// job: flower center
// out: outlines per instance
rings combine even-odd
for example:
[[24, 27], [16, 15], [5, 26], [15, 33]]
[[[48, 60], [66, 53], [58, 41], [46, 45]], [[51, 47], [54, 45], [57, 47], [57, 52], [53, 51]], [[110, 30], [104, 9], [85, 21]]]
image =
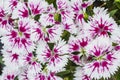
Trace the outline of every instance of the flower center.
[[46, 28], [47, 27], [43, 27], [42, 29], [44, 33], [47, 33]]
[[84, 48], [80, 48], [80, 51], [82, 55], [85, 55], [86, 51], [85, 52]]
[[23, 33], [22, 32], [18, 32], [19, 36], [22, 37]]
[[95, 59], [100, 61], [103, 60], [103, 56], [100, 56]]
[[35, 62], [39, 60], [35, 57], [33, 57], [32, 59], [33, 63], [35, 60]]
[[103, 53], [103, 54], [95, 58], [95, 60], [100, 60], [98, 61], [104, 60], [104, 55], [107, 53]]

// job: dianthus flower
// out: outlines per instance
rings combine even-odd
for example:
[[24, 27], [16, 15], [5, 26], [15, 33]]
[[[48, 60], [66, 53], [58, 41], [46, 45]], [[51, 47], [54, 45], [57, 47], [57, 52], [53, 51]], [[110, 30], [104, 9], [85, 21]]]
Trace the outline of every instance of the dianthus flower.
[[53, 49], [50, 48], [47, 43], [43, 42], [38, 43], [41, 45], [38, 45], [37, 52], [36, 51], [38, 60], [42, 62], [43, 63], [47, 63], [47, 68], [51, 71], [59, 71], [63, 69], [63, 68], [67, 63], [68, 59], [66, 58], [68, 58], [67, 51], [67, 46], [65, 41], [61, 40], [57, 41], [54, 45]]
[[103, 77], [104, 78], [108, 78], [115, 73], [115, 70], [116, 72], [120, 63], [119, 58], [120, 53], [119, 55], [118, 51], [113, 50], [112, 44], [110, 40], [108, 39], [110, 38], [106, 38], [100, 37], [96, 39], [92, 42], [86, 47], [86, 52], [90, 55], [92, 56], [92, 61], [84, 65], [86, 66], [84, 66], [85, 74], [86, 74], [92, 78], [99, 79]]

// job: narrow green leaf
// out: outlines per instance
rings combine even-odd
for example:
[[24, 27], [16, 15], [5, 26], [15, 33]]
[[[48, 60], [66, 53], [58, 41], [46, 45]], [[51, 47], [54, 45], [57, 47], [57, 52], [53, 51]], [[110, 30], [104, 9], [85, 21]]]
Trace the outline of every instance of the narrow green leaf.
[[113, 42], [112, 45], [113, 46], [117, 46], [118, 44]]
[[56, 74], [57, 76], [64, 77], [64, 76], [69, 74], [72, 73], [68, 70], [64, 71], [63, 71]]
[[115, 14], [118, 10], [119, 9], [115, 9], [115, 10], [110, 11], [110, 16], [114, 16]]
[[0, 56], [0, 63], [3, 64], [2, 58], [4, 57]]
[[53, 2], [54, 7], [57, 9], [57, 7], [56, 0]]
[[120, 9], [120, 2], [117, 2], [115, 3], [118, 8]]
[[87, 21], [89, 16], [88, 15], [87, 13], [84, 13], [84, 20]]

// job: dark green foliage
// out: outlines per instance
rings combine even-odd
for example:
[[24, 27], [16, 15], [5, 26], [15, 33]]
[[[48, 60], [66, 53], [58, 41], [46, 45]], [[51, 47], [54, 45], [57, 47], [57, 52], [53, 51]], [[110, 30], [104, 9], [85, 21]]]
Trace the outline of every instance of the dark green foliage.
[[113, 77], [114, 80], [120, 80], [120, 68]]
[[40, 17], [40, 15], [36, 15], [34, 18], [34, 20], [38, 21]]
[[70, 36], [70, 32], [69, 32], [65, 30], [64, 30], [61, 37], [63, 38], [61, 39], [65, 39], [63, 40], [68, 41]]
[[117, 46], [119, 44], [115, 43], [112, 43], [112, 46]]
[[46, 0], [49, 4], [53, 4], [56, 9], [57, 9], [56, 0]]
[[61, 15], [57, 13], [55, 13], [54, 16], [54, 20], [57, 22], [61, 22]]
[[118, 24], [120, 25], [120, 19], [119, 21], [120, 17], [120, 0], [109, 0], [105, 2], [103, 3], [105, 3], [104, 7], [107, 9], [108, 9], [109, 12], [111, 17], [113, 17]]
[[16, 76], [14, 80], [19, 80], [17, 76]]
[[52, 49], [53, 51], [54, 45], [54, 43], [48, 43], [48, 45], [51, 51]]
[[76, 64], [69, 60], [68, 63], [65, 68], [66, 70], [67, 71], [63, 71], [56, 74], [56, 75], [61, 77], [65, 80], [73, 80], [74, 76], [73, 73], [74, 75], [75, 68], [78, 66]]

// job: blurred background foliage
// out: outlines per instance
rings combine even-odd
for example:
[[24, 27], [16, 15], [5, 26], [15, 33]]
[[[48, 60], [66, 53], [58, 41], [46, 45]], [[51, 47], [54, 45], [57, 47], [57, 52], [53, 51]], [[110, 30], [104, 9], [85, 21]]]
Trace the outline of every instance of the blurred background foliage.
[[[95, 0], [95, 2], [93, 3], [94, 4], [88, 7], [86, 13], [85, 12], [85, 17], [87, 20], [87, 15], [92, 15], [92, 9], [95, 7], [106, 7], [104, 8], [108, 9], [108, 11], [111, 17], [113, 17], [117, 24], [120, 25], [120, 0], [109, 0], [103, 1], [99, 0]], [[58, 73], [56, 75], [61, 77], [65, 80], [73, 80], [74, 76], [73, 76], [75, 69], [77, 66], [77, 65], [73, 63], [73, 62], [69, 60], [69, 61], [65, 68], [66, 68], [66, 70]], [[115, 75], [112, 75], [111, 78], [107, 79], [110, 80], [120, 80], [120, 70], [119, 68]], [[4, 66], [4, 61], [3, 63], [2, 58], [3, 58], [1, 53], [0, 51], [0, 75], [2, 74], [2, 70]], [[67, 41], [70, 35], [70, 33], [65, 31], [64, 32], [62, 38]], [[56, 9], [57, 9], [56, 2], [56, 0], [46, 0], [49, 4], [53, 4]], [[59, 14], [57, 19], [57, 16], [56, 19], [55, 17], [56, 21], [61, 21], [59, 17], [61, 16]], [[0, 41], [0, 50], [2, 49], [3, 43], [2, 45]], [[35, 19], [37, 20], [39, 17], [40, 16], [36, 16]], [[107, 80], [105, 79], [99, 79], [102, 80]], [[27, 2], [27, 0], [24, 1]], [[17, 79], [18, 78], [14, 79], [17, 80]], [[87, 0], [83, 0], [85, 1]]]
[[96, 0], [93, 5], [95, 7], [100, 7], [98, 6], [102, 7], [106, 7], [105, 8], [109, 10], [107, 11], [111, 14], [109, 15], [114, 18], [118, 25], [119, 24], [120, 26], [120, 0], [108, 0], [104, 1]]

